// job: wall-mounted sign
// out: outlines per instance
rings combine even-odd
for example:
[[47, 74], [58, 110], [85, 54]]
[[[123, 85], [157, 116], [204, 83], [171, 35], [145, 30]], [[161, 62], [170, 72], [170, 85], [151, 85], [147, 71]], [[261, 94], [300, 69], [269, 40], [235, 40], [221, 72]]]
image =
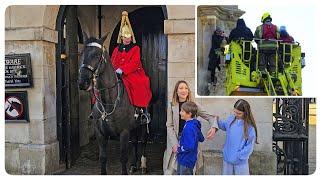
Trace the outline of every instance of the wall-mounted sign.
[[19, 87], [31, 87], [32, 85], [32, 75], [31, 60], [30, 53], [25, 53], [27, 54], [11, 54], [5, 55], [5, 86], [6, 88]]
[[29, 122], [29, 121], [28, 100], [26, 91], [18, 91], [14, 92], [6, 92], [5, 95], [5, 121], [8, 122]]

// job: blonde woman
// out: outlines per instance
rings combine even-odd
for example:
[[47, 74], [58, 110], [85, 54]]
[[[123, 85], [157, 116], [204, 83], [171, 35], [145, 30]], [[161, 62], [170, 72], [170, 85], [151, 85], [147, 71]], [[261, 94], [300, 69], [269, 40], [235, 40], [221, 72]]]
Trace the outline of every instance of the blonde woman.
[[[177, 167], [176, 154], [172, 150], [173, 146], [178, 145], [179, 138], [181, 133], [184, 126], [185, 121], [182, 120], [180, 115], [181, 105], [185, 102], [189, 101], [193, 101], [191, 91], [187, 82], [183, 80], [181, 80], [176, 83], [173, 94], [172, 101], [169, 106], [169, 115], [166, 123], [167, 129], [167, 147], [164, 153], [163, 162], [163, 170], [165, 175], [171, 175], [176, 174]], [[211, 139], [213, 138], [218, 127], [217, 121], [217, 117], [213, 115], [210, 115], [206, 112], [198, 105], [198, 116], [199, 120], [204, 119], [210, 123], [211, 127], [207, 134], [206, 138]], [[194, 170], [195, 172], [203, 165], [203, 161], [201, 155], [201, 150], [199, 150], [198, 156], [198, 160]]]

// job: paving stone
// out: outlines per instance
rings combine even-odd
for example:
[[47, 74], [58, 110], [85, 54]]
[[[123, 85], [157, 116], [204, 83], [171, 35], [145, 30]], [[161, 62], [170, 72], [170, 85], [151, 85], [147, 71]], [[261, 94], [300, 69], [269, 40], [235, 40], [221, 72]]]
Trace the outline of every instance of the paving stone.
[[[96, 140], [91, 139], [89, 144], [81, 148], [81, 152], [80, 156], [76, 161], [73, 167], [57, 174], [64, 175], [99, 175], [100, 171], [98, 145]], [[147, 175], [159, 175], [163, 174], [162, 168], [162, 164], [163, 154], [165, 148], [165, 144], [153, 143], [148, 143], [146, 151], [147, 153], [147, 162], [148, 170]], [[109, 175], [121, 175], [120, 150], [120, 145], [119, 141], [115, 140], [109, 140], [107, 152], [108, 154], [107, 159], [108, 157], [107, 171]], [[140, 171], [136, 171], [133, 175], [140, 175]]]

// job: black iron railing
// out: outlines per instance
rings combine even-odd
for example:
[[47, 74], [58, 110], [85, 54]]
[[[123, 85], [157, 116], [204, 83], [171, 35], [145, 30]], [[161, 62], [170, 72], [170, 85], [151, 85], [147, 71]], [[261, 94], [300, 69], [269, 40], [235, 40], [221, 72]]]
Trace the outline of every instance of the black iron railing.
[[309, 108], [310, 98], [276, 98], [275, 101], [275, 111], [273, 114], [274, 119], [273, 126], [273, 150], [277, 156], [277, 174], [308, 174], [308, 140], [309, 128], [308, 130], [309, 122]]

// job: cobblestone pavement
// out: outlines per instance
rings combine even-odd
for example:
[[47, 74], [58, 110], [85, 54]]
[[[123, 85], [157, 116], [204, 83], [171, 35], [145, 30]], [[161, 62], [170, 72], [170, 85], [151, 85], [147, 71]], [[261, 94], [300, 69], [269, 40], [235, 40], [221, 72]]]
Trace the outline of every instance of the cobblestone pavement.
[[[98, 146], [96, 141], [92, 140], [89, 144], [81, 148], [80, 156], [75, 163], [71, 168], [59, 173], [61, 175], [99, 175], [100, 173]], [[159, 175], [163, 174], [162, 167], [162, 163], [163, 153], [165, 148], [165, 144], [152, 143], [148, 143], [147, 148], [147, 167], [148, 165], [147, 175]], [[107, 149], [108, 156], [107, 173], [110, 175], [121, 175], [120, 150], [119, 141], [111, 140], [108, 144], [108, 151]], [[132, 175], [141, 175], [140, 171], [138, 171]]]

